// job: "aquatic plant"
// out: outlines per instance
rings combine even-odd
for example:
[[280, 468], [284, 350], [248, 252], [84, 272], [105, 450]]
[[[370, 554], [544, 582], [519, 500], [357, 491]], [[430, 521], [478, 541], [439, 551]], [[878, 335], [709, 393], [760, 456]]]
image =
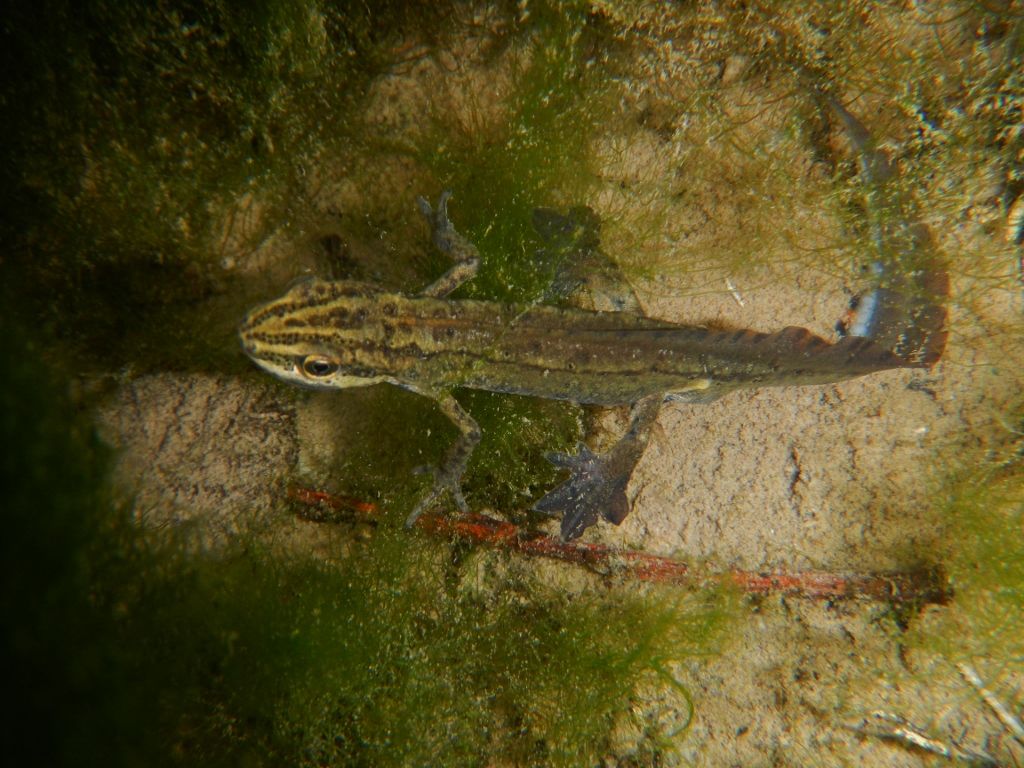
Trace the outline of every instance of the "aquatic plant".
[[[571, 596], [528, 580], [504, 580], [500, 591], [460, 584], [446, 547], [385, 528], [339, 563], [286, 555], [248, 539], [229, 551], [203, 555], [145, 535], [123, 511], [111, 507], [105, 488], [105, 452], [62, 394], [54, 376], [12, 335], [5, 333], [2, 438], [21, 450], [4, 454], [5, 523], [2, 610], [5, 681], [19, 701], [19, 716], [5, 727], [8, 755], [51, 765], [194, 764], [323, 765], [491, 764], [495, 759], [555, 765], [590, 763], [608, 746], [615, 719], [628, 713], [641, 681], [673, 681], [669, 664], [713, 649], [729, 612], [721, 598], [600, 590]], [[680, 687], [676, 704], [687, 721], [688, 693]]]

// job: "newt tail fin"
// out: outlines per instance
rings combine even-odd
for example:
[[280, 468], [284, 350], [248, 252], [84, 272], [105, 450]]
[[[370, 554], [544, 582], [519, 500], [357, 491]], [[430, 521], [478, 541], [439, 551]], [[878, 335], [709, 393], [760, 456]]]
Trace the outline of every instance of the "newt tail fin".
[[867, 338], [904, 360], [907, 367], [929, 368], [938, 362], [944, 352], [948, 336], [947, 323], [947, 311], [943, 303], [949, 292], [948, 274], [942, 268], [934, 271], [920, 270], [891, 285], [880, 286], [855, 299], [848, 314], [837, 326], [840, 333]]
[[897, 168], [860, 121], [826, 89], [817, 85], [805, 69], [797, 66], [797, 73], [819, 103], [825, 105], [839, 120], [860, 162], [861, 176], [875, 253], [869, 268], [872, 285], [866, 293], [854, 300], [846, 317], [836, 325], [839, 333], [869, 339], [898, 357], [906, 367], [931, 367], [942, 357], [948, 337], [945, 302], [949, 294], [949, 279], [927, 227], [916, 217], [912, 201], [901, 199], [896, 188], [890, 183], [897, 177]]

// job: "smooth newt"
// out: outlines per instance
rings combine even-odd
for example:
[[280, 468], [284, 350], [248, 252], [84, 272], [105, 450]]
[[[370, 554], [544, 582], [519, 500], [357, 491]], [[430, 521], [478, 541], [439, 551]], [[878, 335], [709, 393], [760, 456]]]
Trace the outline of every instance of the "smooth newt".
[[[447, 193], [434, 210], [421, 197], [419, 205], [433, 226], [434, 243], [453, 258], [455, 266], [416, 297], [389, 292], [375, 285], [350, 281], [311, 281], [298, 285], [280, 298], [250, 311], [239, 331], [245, 352], [268, 372], [295, 384], [334, 389], [390, 383], [434, 399], [462, 433], [436, 470], [433, 488], [421, 499], [407, 520], [410, 524], [447, 492], [463, 512], [467, 507], [459, 486], [469, 458], [481, 435], [477, 425], [450, 393], [453, 388], [464, 387], [607, 406], [633, 404], [631, 423], [626, 435], [607, 453], [595, 454], [581, 444], [577, 455], [555, 454], [549, 460], [571, 472], [571, 477], [536, 503], [535, 510], [562, 515], [561, 534], [565, 540], [576, 538], [600, 517], [618, 525], [630, 511], [625, 491], [630, 476], [645, 447], [662, 401], [707, 402], [738, 388], [831, 383], [886, 369], [929, 366], [940, 356], [944, 342], [945, 313], [933, 291], [904, 296], [890, 286], [871, 293], [850, 326], [856, 330], [833, 344], [805, 329], [791, 326], [774, 333], [714, 330], [642, 317], [628, 313], [444, 298], [478, 270], [477, 249], [456, 231], [447, 216]], [[856, 143], [856, 147], [875, 164], [874, 150]], [[838, 113], [845, 123], [854, 118], [843, 110]]]

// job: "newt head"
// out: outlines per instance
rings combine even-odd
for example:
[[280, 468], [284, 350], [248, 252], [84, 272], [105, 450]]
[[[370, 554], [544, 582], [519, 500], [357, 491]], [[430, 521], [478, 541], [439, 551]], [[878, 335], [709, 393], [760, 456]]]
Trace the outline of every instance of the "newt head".
[[284, 381], [306, 387], [329, 389], [358, 387], [391, 380], [380, 374], [348, 351], [364, 333], [369, 314], [364, 305], [380, 290], [367, 284], [349, 281], [330, 282], [311, 280], [297, 284], [282, 297], [254, 308], [243, 320], [238, 331], [243, 350], [261, 368]]

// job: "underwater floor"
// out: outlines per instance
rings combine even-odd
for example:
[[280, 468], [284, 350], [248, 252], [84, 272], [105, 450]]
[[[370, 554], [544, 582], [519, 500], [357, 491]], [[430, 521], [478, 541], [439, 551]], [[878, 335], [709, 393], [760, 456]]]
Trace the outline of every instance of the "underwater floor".
[[[151, 10], [21, 11], [2, 21], [10, 46], [5, 102], [18, 108], [6, 127], [8, 212], [4, 274], [5, 440], [22, 448], [3, 459], [12, 497], [4, 595], [7, 654], [25, 709], [8, 742], [41, 764], [796, 766], [1017, 765], [1024, 761], [1022, 475], [1024, 95], [1020, 6], [710, 3], [670, 9], [646, 3], [383, 3], [372, 7], [312, 0], [232, 10], [218, 3], [167, 3]], [[246, 312], [303, 279], [355, 280], [414, 295], [448, 268], [415, 204], [451, 189], [451, 220], [480, 249], [480, 272], [453, 299], [565, 305], [623, 283], [644, 316], [675, 324], [772, 332], [798, 325], [832, 343], [852, 297], [873, 290], [871, 264], [890, 264], [887, 288], [927, 270], [949, 274], [945, 349], [938, 363], [806, 386], [743, 387], [711, 402], [665, 402], [626, 488], [630, 512], [620, 526], [601, 521], [570, 545], [558, 540], [558, 522], [529, 509], [564, 477], [544, 457], [582, 443], [607, 451], [629, 423], [626, 411], [457, 389], [454, 394], [484, 433], [461, 485], [477, 525], [453, 530], [454, 504], [440, 506], [412, 530], [402, 525], [457, 432], [430, 399], [386, 384], [335, 391], [295, 388], [262, 372], [244, 356], [235, 331]], [[554, 242], [532, 227], [535, 208], [575, 211], [587, 205], [601, 223], [593, 241]], [[840, 101], [869, 133], [860, 147], [820, 97]], [[884, 185], [864, 176], [867, 153], [882, 153], [895, 171]], [[927, 249], [904, 253], [909, 229], [931, 232]]]

